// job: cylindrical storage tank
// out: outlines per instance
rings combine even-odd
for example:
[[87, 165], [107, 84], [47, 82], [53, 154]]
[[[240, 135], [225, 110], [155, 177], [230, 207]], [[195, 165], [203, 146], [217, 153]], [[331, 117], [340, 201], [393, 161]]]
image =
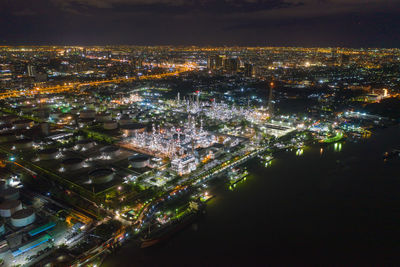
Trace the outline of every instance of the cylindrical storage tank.
[[12, 128], [12, 124], [5, 123], [1, 123], [0, 126], [0, 132], [9, 132]]
[[74, 115], [73, 117], [71, 114], [63, 114], [59, 117], [58, 121], [59, 119], [59, 122], [64, 124], [69, 123], [74, 119]]
[[55, 112], [50, 113], [49, 117], [54, 120], [58, 120], [60, 117], [61, 115], [62, 117], [63, 113], [59, 111], [55, 111]]
[[73, 115], [78, 115], [76, 114], [80, 111], [77, 109], [74, 108], [70, 109], [69, 113]]
[[87, 109], [89, 110], [83, 110], [81, 111], [79, 116], [81, 117], [79, 118], [86, 119], [94, 119], [96, 114], [95, 110]]
[[113, 130], [118, 128], [118, 123], [116, 121], [110, 120], [109, 121], [105, 121], [103, 124], [103, 128], [106, 130]]
[[72, 171], [77, 170], [84, 167], [84, 160], [80, 158], [69, 158], [62, 161], [61, 166], [62, 167], [64, 171]]
[[88, 139], [87, 138], [87, 137], [83, 135], [80, 135], [75, 138], [79, 141]]
[[3, 235], [5, 232], [5, 226], [4, 221], [0, 221], [0, 235]]
[[0, 191], [0, 198], [4, 200], [16, 200], [18, 199], [20, 194], [18, 189], [13, 187], [9, 187], [5, 189]]
[[42, 123], [40, 125], [42, 135], [47, 136], [49, 135], [50, 131], [50, 124], [46, 122]]
[[34, 114], [37, 116], [41, 117], [42, 118], [48, 118], [50, 114], [50, 112], [49, 108], [38, 108], [34, 110]]
[[119, 121], [119, 125], [125, 125], [130, 124], [132, 123], [132, 119], [127, 115], [124, 115], [120, 117]]
[[15, 213], [11, 215], [11, 224], [15, 227], [23, 227], [28, 225], [34, 222], [36, 218], [36, 216], [34, 210], [31, 208], [26, 208], [15, 212]]
[[32, 113], [32, 111], [34, 108], [33, 104], [29, 104], [25, 103], [24, 105], [20, 106], [20, 107], [24, 114], [25, 113]]
[[145, 125], [138, 123], [132, 123], [130, 124], [129, 124], [121, 126], [121, 129], [124, 136], [128, 137], [133, 136], [137, 133], [141, 133], [145, 131], [146, 127]]
[[100, 168], [102, 169], [97, 169], [90, 172], [88, 173], [90, 181], [92, 184], [102, 184], [107, 183], [113, 180], [114, 176], [114, 172], [112, 169], [106, 168]]
[[87, 126], [92, 124], [93, 123], [93, 119], [89, 118], [83, 118], [79, 119], [78, 123], [79, 127], [87, 127]]
[[0, 134], [0, 143], [11, 142], [16, 140], [16, 136], [15, 133], [11, 132], [5, 132]]
[[28, 149], [32, 147], [33, 145], [33, 140], [29, 138], [24, 138], [16, 140], [13, 142], [15, 149]]
[[0, 258], [5, 258], [9, 255], [10, 251], [10, 248], [7, 242], [8, 241], [3, 241], [0, 243], [4, 244], [0, 249]]
[[9, 200], [1, 203], [0, 204], [0, 216], [3, 217], [11, 217], [12, 214], [17, 211], [22, 209], [22, 205], [21, 201], [17, 200]]
[[0, 190], [3, 190], [7, 188], [7, 181], [5, 180], [0, 180]]
[[16, 115], [7, 115], [2, 117], [2, 121], [4, 121], [8, 123], [13, 123], [15, 121], [19, 120], [19, 117]]
[[58, 149], [54, 148], [46, 148], [48, 149], [44, 149], [38, 152], [40, 161], [41, 160], [49, 160], [56, 159], [57, 157], [60, 153]]
[[77, 149], [83, 150], [87, 150], [93, 148], [95, 146], [95, 142], [93, 140], [85, 139], [84, 140], [80, 140], [76, 142], [75, 147]]
[[130, 157], [129, 160], [130, 165], [134, 168], [143, 168], [149, 165], [150, 157], [145, 155], [138, 155], [136, 156]]
[[117, 146], [104, 146], [106, 147], [102, 147], [100, 150], [102, 156], [108, 158], [114, 157], [119, 155], [120, 151], [120, 148]]
[[112, 115], [109, 113], [99, 113], [95, 115], [95, 120], [99, 122], [103, 122], [110, 121], [112, 119]]
[[34, 124], [35, 123], [31, 120], [25, 119], [27, 120], [18, 120], [13, 122], [13, 125], [14, 129], [24, 129], [32, 127]]

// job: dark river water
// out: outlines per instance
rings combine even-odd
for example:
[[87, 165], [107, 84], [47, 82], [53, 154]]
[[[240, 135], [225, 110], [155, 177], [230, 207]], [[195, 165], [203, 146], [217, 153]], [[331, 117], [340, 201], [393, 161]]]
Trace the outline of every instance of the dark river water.
[[278, 153], [269, 168], [265, 168], [256, 158], [247, 164], [251, 175], [233, 190], [229, 190], [227, 184], [221, 183], [210, 191], [217, 196], [209, 202], [206, 215], [195, 224], [188, 227], [160, 246], [147, 249], [139, 249], [133, 242], [127, 243], [116, 253], [105, 260], [104, 266], [220, 266], [267, 265], [350, 264], [371, 265], [400, 263], [400, 162], [398, 158], [383, 162], [382, 153], [400, 145], [400, 128], [396, 126], [374, 132], [370, 138], [355, 143], [348, 141], [326, 147], [322, 151], [318, 145], [305, 148], [302, 156], [296, 156], [295, 151]]

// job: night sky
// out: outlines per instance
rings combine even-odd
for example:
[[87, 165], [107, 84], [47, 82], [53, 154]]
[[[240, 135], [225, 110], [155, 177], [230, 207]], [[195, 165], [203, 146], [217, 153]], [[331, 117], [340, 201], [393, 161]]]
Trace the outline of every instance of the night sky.
[[0, 44], [22, 44], [97, 45], [114, 44], [153, 45], [210, 45], [289, 46], [333, 46], [356, 47], [400, 47], [400, 0], [0, 0]]

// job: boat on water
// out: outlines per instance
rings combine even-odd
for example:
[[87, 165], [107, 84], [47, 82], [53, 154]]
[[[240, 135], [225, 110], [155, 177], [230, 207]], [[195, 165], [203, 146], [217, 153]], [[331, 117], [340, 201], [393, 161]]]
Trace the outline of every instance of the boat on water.
[[266, 163], [271, 161], [275, 158], [273, 157], [274, 156], [268, 155], [264, 157], [264, 159]]
[[393, 150], [389, 152], [390, 151], [388, 151], [383, 154], [383, 159], [388, 160], [386, 159], [390, 159], [395, 157], [400, 156], [400, 149], [393, 149]]
[[191, 202], [187, 211], [184, 215], [178, 218], [174, 219], [167, 223], [159, 227], [155, 227], [142, 237], [141, 240], [140, 248], [147, 248], [163, 242], [167, 240], [177, 233], [181, 230], [188, 226], [205, 213], [206, 203], [199, 201]]
[[261, 159], [261, 164], [262, 162], [265, 166], [266, 167], [270, 166], [272, 162], [272, 160], [275, 158], [271, 155], [264, 155], [266, 156], [262, 156]]
[[341, 141], [346, 139], [345, 135], [341, 132], [339, 132], [335, 135], [329, 135], [327, 136], [323, 139], [319, 140], [320, 145], [324, 146], [328, 145], [332, 143], [337, 143], [335, 142]]
[[201, 194], [199, 198], [200, 200], [201, 201], [206, 203], [215, 197], [215, 195], [212, 195], [207, 192], [203, 192], [205, 193]]

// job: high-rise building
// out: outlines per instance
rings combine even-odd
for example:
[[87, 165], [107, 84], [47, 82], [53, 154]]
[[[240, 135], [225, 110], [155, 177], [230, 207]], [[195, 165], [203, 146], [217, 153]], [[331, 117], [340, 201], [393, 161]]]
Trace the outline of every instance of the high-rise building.
[[350, 62], [350, 55], [344, 54], [342, 54], [340, 58], [340, 64], [341, 66], [345, 66], [349, 64]]
[[207, 66], [209, 70], [214, 70], [221, 69], [223, 66], [224, 61], [225, 57], [226, 56], [218, 55], [212, 55], [214, 56], [209, 56], [208, 59]]
[[36, 75], [34, 66], [30, 65], [28, 65], [27, 68], [28, 76], [31, 77], [35, 77], [35, 75]]
[[231, 72], [232, 73], [237, 72], [240, 66], [240, 59], [236, 57], [234, 58], [228, 58], [224, 60], [224, 68], [227, 72]]
[[254, 64], [246, 63], [244, 65], [244, 75], [247, 77], [254, 77], [255, 75], [255, 69], [253, 65]]
[[274, 111], [273, 108], [274, 110], [273, 103], [273, 92], [275, 85], [273, 78], [272, 80], [269, 84], [269, 93], [267, 109], [270, 116], [273, 116]]

